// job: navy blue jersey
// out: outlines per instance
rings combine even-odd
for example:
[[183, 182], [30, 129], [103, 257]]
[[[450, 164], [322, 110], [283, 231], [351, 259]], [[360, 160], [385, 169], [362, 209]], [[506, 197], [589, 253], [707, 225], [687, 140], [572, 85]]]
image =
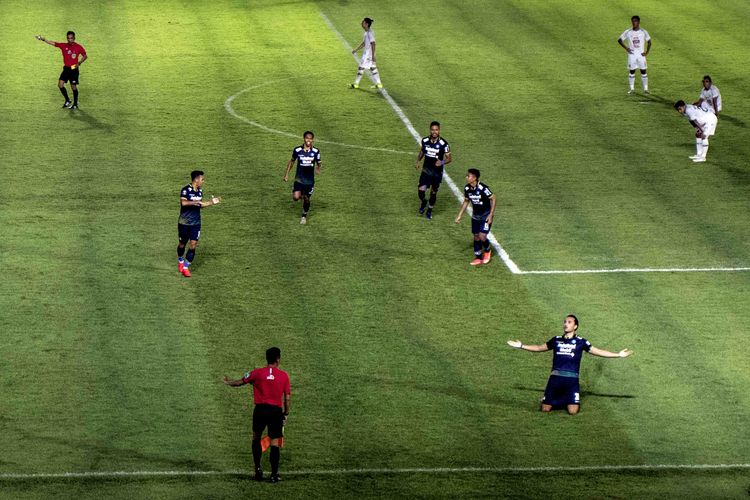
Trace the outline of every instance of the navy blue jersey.
[[470, 184], [466, 184], [464, 188], [465, 199], [469, 200], [472, 206], [472, 219], [482, 219], [488, 216], [491, 210], [491, 198], [493, 194], [488, 186], [478, 181], [476, 187], [472, 188]]
[[428, 174], [442, 173], [443, 169], [443, 165], [437, 166], [435, 161], [444, 159], [445, 154], [450, 152], [450, 146], [442, 137], [438, 137], [436, 141], [433, 143], [430, 136], [423, 138], [421, 142], [421, 150], [424, 156], [423, 171]]
[[583, 351], [589, 352], [591, 348], [591, 343], [584, 338], [575, 335], [571, 338], [567, 339], [563, 336], [556, 336], [549, 340], [546, 345], [549, 349], [554, 351], [552, 369], [554, 374], [565, 376], [578, 376]]
[[[181, 205], [178, 223], [184, 225], [200, 225], [201, 221], [200, 211], [200, 207], [196, 206], [183, 206]], [[187, 186], [183, 187], [180, 193], [180, 199], [184, 198], [190, 201], [198, 201], [202, 200], [203, 193], [201, 188], [195, 189], [193, 188], [192, 184], [188, 184]]]
[[304, 146], [299, 146], [294, 149], [292, 153], [291, 160], [297, 162], [295, 181], [301, 184], [310, 185], [314, 185], [314, 173], [315, 165], [320, 163], [320, 153], [318, 149], [313, 147], [309, 150], [305, 151]]

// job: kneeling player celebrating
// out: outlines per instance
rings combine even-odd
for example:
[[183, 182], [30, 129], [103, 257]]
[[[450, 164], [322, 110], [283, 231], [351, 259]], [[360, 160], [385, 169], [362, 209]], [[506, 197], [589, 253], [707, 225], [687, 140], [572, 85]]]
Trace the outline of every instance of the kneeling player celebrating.
[[580, 408], [579, 372], [583, 350], [597, 356], [609, 358], [622, 358], [630, 356], [633, 352], [628, 349], [624, 349], [616, 353], [593, 347], [589, 341], [584, 338], [577, 336], [578, 320], [575, 315], [567, 315], [564, 321], [563, 328], [563, 335], [551, 338], [546, 344], [536, 345], [525, 345], [519, 340], [513, 340], [506, 342], [512, 347], [533, 352], [545, 352], [549, 350], [554, 350], [552, 371], [545, 390], [540, 409], [544, 412], [549, 412], [558, 407], [566, 406], [568, 413], [572, 415], [577, 414]]

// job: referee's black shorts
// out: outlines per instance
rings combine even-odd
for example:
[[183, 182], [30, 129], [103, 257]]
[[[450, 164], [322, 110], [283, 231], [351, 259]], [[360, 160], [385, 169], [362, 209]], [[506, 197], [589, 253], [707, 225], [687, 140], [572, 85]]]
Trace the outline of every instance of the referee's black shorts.
[[71, 84], [75, 85], [79, 83], [79, 70], [78, 66], [74, 69], [69, 66], [64, 66], [61, 74], [59, 80], [66, 82], [70, 81]]
[[253, 432], [259, 437], [261, 436], [266, 427], [268, 427], [268, 436], [272, 439], [277, 439], [283, 437], [283, 411], [281, 407], [265, 404], [259, 404], [254, 407], [252, 427]]

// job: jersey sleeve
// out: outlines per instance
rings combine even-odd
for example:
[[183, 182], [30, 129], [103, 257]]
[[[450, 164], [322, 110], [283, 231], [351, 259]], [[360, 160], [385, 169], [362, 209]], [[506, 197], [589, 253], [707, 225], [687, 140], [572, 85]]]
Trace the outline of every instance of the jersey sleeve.
[[446, 141], [444, 144], [444, 152], [446, 153], [450, 153], [450, 146], [448, 142]]
[[244, 383], [248, 384], [249, 383], [253, 383], [254, 381], [253, 374], [254, 376], [254, 371], [253, 371], [245, 373], [242, 379]]
[[187, 188], [183, 188], [180, 193], [180, 198], [187, 198], [188, 194], [188, 192]]
[[619, 39], [620, 41], [624, 41], [627, 37], [628, 34], [630, 30], [628, 30], [630, 29], [626, 30], [620, 35]]
[[555, 346], [556, 337], [554, 337], [552, 338], [546, 342], [546, 345], [549, 350], [553, 350]]
[[62, 47], [63, 45], [62, 43], [58, 42], [54, 42], [54, 46], [58, 48]]
[[83, 46], [79, 45], [80, 50], [79, 53], [84, 56], [88, 55], [87, 54], [85, 48]]
[[293, 161], [298, 159], [297, 148], [293, 149], [291, 156], [291, 160]]
[[284, 394], [289, 395], [290, 395], [290, 380], [289, 376], [287, 376], [285, 382], [284, 389], [283, 387]]
[[590, 351], [592, 347], [591, 343], [588, 340], [584, 339], [582, 349], [587, 352], [591, 352]]
[[317, 150], [315, 156], [315, 161], [318, 163], [322, 162], [321, 161], [321, 155], [319, 150]]
[[485, 185], [484, 188], [484, 193], [488, 198], [492, 197], [493, 194], [489, 187]]
[[464, 190], [464, 197], [466, 200], [470, 199], [469, 196], [469, 191], [468, 187], [465, 187]]
[[368, 32], [369, 36], [369, 43], [371, 43], [375, 42], [375, 35], [373, 31], [371, 30]]
[[644, 33], [644, 37], [645, 41], [649, 42], [651, 38], [649, 34], [646, 30], [642, 30]]

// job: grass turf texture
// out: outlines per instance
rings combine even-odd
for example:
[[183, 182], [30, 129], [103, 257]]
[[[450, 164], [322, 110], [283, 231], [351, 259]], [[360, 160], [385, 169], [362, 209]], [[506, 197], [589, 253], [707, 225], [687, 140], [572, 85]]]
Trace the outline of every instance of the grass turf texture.
[[[8, 2], [0, 7], [0, 25], [5, 36], [6, 97], [0, 102], [4, 188], [0, 266], [4, 271], [2, 294], [0, 473], [136, 470], [249, 470], [249, 390], [224, 388], [219, 379], [262, 364], [263, 349], [279, 344], [293, 383], [293, 406], [281, 470], [425, 467], [512, 467], [574, 465], [748, 463], [747, 329], [749, 273], [514, 276], [496, 259], [490, 266], [472, 270], [469, 222], [452, 224], [458, 205], [444, 185], [431, 224], [417, 217], [413, 156], [319, 144], [324, 161], [307, 227], [301, 227], [281, 176], [292, 147], [302, 141], [253, 128], [226, 113], [223, 101], [245, 88], [275, 81], [234, 100], [237, 114], [294, 135], [311, 128], [319, 139], [417, 153], [413, 139], [379, 94], [344, 89], [356, 66], [318, 12], [324, 11], [354, 46], [362, 39], [358, 22], [366, 15], [375, 19], [379, 66], [387, 88], [422, 134], [436, 117], [455, 151], [450, 172], [459, 183], [466, 168], [476, 165], [499, 198], [495, 233], [522, 269], [644, 267], [748, 266], [748, 185], [748, 57], [747, 6], [731, 2], [603, 4], [599, 2], [346, 3], [214, 2], [209, 6], [185, 2], [77, 3], [74, 11], [57, 2]], [[287, 495], [482, 495], [747, 497], [748, 470], [638, 473], [590, 472], [549, 481], [547, 473], [290, 477], [275, 490]], [[569, 311], [582, 319], [581, 333], [601, 348], [636, 350], [629, 360], [584, 359], [582, 372], [583, 410], [576, 418], [535, 412], [551, 359], [508, 349], [504, 340], [546, 341]], [[167, 479], [3, 480], [0, 496], [37, 499], [52, 496], [237, 496], [271, 488], [231, 477]], [[195, 166], [207, 171], [206, 193], [224, 196], [225, 204], [205, 210], [203, 231], [191, 280], [178, 277], [174, 260], [178, 192]], [[705, 165], [693, 166], [691, 128], [670, 106], [678, 97], [692, 102], [707, 71], [722, 90], [726, 107]], [[61, 65], [59, 51], [32, 39], [37, 32], [59, 40], [72, 28], [91, 56], [81, 70], [81, 111], [65, 112], [55, 82]], [[649, 71], [652, 96], [626, 96], [625, 54], [615, 41], [635, 12], [654, 39]]]

